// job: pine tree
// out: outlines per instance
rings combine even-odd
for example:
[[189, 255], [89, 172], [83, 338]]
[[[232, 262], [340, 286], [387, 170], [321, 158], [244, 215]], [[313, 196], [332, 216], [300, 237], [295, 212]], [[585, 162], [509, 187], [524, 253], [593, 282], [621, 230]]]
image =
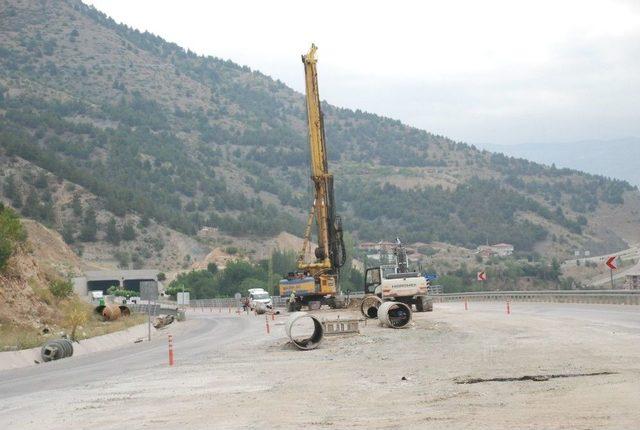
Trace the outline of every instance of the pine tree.
[[95, 210], [90, 206], [85, 212], [84, 216], [83, 225], [79, 235], [80, 240], [88, 242], [92, 242], [96, 240], [97, 228], [96, 214]]
[[63, 227], [63, 229], [61, 233], [64, 241], [68, 244], [71, 244], [75, 242], [75, 233], [73, 228], [70, 223], [65, 223]]
[[73, 197], [73, 198], [71, 206], [73, 211], [73, 213], [76, 217], [80, 217], [82, 214], [82, 206], [79, 194], [75, 193]]
[[120, 234], [117, 228], [115, 218], [112, 217], [107, 224], [106, 233], [106, 240], [115, 245], [119, 245], [120, 241]]
[[22, 207], [22, 198], [19, 191], [18, 187], [15, 182], [14, 176], [10, 175], [6, 180], [4, 187], [4, 195], [9, 199], [10, 199], [14, 208], [18, 209]]
[[126, 222], [123, 227], [121, 235], [122, 240], [127, 241], [131, 241], [135, 239], [136, 237], [136, 233], [134, 227], [131, 223], [127, 222]]
[[39, 218], [40, 214], [40, 205], [38, 196], [36, 192], [32, 189], [24, 203], [24, 207], [21, 213], [26, 217], [35, 218], [33, 219]]

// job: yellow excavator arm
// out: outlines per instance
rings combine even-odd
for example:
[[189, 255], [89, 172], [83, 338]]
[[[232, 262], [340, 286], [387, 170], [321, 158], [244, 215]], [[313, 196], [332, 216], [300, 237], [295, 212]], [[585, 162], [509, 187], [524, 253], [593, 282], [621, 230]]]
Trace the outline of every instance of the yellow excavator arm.
[[[337, 275], [337, 270], [344, 264], [345, 256], [340, 217], [335, 214], [335, 204], [333, 194], [333, 177], [328, 170], [327, 154], [325, 140], [323, 118], [319, 95], [315, 54], [317, 49], [313, 43], [308, 53], [302, 56], [305, 72], [306, 101], [308, 122], [311, 172], [311, 178], [314, 184], [314, 200], [312, 209], [310, 213], [305, 234], [303, 249], [298, 259], [298, 268], [307, 271], [314, 276], [320, 273], [331, 272]], [[305, 255], [311, 236], [311, 225], [315, 216], [317, 227], [318, 246], [315, 251], [316, 262], [305, 262]]]

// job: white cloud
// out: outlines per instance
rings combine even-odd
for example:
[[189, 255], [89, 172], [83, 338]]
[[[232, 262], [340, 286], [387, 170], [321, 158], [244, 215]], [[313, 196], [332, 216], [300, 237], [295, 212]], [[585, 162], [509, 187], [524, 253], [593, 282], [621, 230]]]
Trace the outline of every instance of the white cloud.
[[457, 139], [474, 142], [515, 143], [527, 141], [560, 141], [640, 135], [640, 8], [636, 1], [592, 0], [484, 1], [462, 0], [443, 2], [395, 1], [271, 1], [243, 0], [222, 2], [142, 0], [84, 0], [120, 21], [142, 30], [147, 30], [196, 52], [230, 59], [278, 78], [299, 91], [303, 89], [300, 56], [313, 40], [319, 47], [321, 96], [333, 104], [372, 111]]

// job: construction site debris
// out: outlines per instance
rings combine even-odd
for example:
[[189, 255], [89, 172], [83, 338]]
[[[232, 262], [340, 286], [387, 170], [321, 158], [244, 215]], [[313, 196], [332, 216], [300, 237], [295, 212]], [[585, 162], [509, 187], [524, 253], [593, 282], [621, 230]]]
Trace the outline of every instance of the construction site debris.
[[324, 319], [322, 323], [325, 335], [345, 334], [354, 333], [360, 333], [359, 324], [360, 320], [354, 318], [350, 318], [344, 319], [338, 318], [336, 319], [328, 320]]
[[175, 318], [173, 315], [162, 315], [155, 318], [153, 324], [154, 328], [159, 329], [160, 329], [174, 322]]

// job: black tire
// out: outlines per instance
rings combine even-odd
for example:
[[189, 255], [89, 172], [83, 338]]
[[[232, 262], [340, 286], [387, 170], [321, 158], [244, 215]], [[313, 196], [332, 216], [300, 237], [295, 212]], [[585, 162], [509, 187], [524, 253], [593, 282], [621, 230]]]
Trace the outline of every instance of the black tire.
[[415, 301], [416, 311], [419, 312], [424, 312], [425, 310], [423, 297], [422, 296], [418, 296]]

